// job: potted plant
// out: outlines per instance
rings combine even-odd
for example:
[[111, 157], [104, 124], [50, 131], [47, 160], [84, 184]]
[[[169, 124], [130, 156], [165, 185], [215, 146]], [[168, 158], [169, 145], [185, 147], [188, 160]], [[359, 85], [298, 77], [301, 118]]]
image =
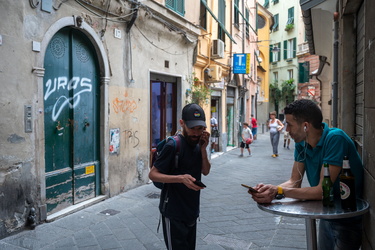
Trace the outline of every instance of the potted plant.
[[294, 28], [294, 24], [292, 23], [290, 23], [286, 25], [285, 30], [286, 31], [292, 30]]

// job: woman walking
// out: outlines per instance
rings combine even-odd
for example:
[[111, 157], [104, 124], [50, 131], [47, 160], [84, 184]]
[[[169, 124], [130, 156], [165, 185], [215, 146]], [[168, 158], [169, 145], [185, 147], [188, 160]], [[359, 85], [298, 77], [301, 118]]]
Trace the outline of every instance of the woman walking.
[[270, 119], [268, 122], [268, 128], [269, 126], [271, 144], [273, 149], [273, 153], [272, 157], [278, 157], [278, 146], [279, 142], [280, 132], [283, 128], [284, 127], [282, 122], [278, 119], [276, 117], [276, 111], [272, 111], [271, 113], [270, 111]]

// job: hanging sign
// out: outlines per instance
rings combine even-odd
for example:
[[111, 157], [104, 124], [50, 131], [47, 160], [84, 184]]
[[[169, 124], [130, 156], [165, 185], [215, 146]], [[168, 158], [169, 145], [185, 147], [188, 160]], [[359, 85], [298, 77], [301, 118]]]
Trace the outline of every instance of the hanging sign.
[[246, 54], [245, 53], [241, 54], [233, 54], [233, 73], [236, 74], [249, 74], [250, 70], [250, 54]]

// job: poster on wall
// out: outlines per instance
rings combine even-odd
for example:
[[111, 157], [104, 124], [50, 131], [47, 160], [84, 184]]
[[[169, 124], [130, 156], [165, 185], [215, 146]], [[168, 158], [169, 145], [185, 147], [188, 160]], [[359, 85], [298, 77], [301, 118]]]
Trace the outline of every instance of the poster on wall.
[[114, 128], [116, 129], [110, 129], [110, 143], [109, 150], [110, 154], [117, 154], [119, 153], [120, 135], [119, 131], [120, 132], [119, 128]]

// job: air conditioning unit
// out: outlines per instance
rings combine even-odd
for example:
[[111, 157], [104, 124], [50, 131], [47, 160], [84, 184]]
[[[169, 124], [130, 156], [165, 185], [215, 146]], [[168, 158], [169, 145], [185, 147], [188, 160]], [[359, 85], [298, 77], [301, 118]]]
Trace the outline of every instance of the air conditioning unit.
[[212, 43], [211, 53], [211, 57], [214, 59], [224, 58], [224, 49], [225, 45], [223, 41], [219, 39], [214, 39]]
[[218, 65], [212, 65], [206, 69], [205, 77], [205, 81], [209, 83], [221, 82], [222, 80], [222, 67]]

